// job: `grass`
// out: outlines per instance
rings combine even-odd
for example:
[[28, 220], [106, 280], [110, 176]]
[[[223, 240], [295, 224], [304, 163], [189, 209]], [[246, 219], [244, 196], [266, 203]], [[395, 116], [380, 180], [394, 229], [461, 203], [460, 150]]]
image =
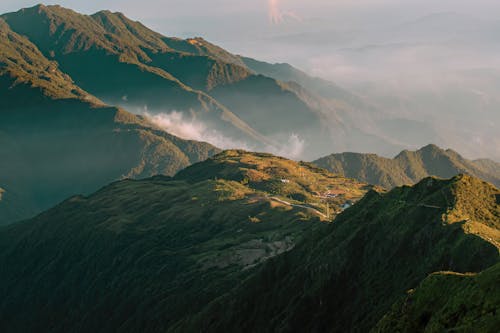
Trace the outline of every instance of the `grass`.
[[[291, 329], [312, 332], [335, 331], [369, 331], [409, 289], [414, 288], [431, 273], [438, 271], [449, 271], [457, 273], [477, 273], [499, 263], [499, 251], [489, 234], [469, 233], [465, 227], [467, 222], [446, 223], [445, 215], [461, 206], [462, 219], [471, 218], [470, 223], [478, 227], [491, 225], [490, 216], [497, 216], [500, 211], [496, 198], [498, 190], [489, 184], [469, 176], [460, 176], [449, 180], [427, 178], [413, 187], [405, 186], [386, 193], [371, 191], [358, 203], [338, 216], [328, 231], [322, 230], [308, 236], [289, 252], [270, 261], [240, 287], [213, 302], [198, 315], [175, 326], [171, 331], [195, 330], [202, 329], [208, 332], [230, 331], [243, 327], [248, 331], [287, 331]], [[439, 293], [445, 294], [447, 289], [442, 285]], [[388, 325], [384, 331], [392, 331]]]
[[[8, 314], [9, 322], [0, 319], [0, 327], [14, 327], [30, 330], [36, 327], [50, 327], [57, 331], [76, 324], [94, 331], [99, 313], [114, 312], [105, 320], [109, 328], [120, 326], [128, 330], [135, 330], [144, 327], [143, 320], [148, 322], [147, 326], [165, 329], [181, 318], [197, 312], [212, 299], [236, 286], [269, 259], [288, 251], [311, 230], [327, 228], [315, 215], [298, 208], [274, 206], [265, 197], [262, 191], [229, 178], [207, 179], [192, 181], [159, 176], [142, 180], [125, 180], [114, 183], [87, 197], [76, 196], [30, 221], [0, 229], [0, 263], [9, 269], [1, 276], [0, 291], [7, 296], [0, 305], [2, 313]], [[54, 262], [54, 252], [65, 253]], [[97, 314], [92, 320], [82, 319], [91, 313]], [[75, 299], [73, 295], [84, 293], [88, 296]], [[131, 306], [139, 312], [132, 314], [127, 311]], [[20, 274], [29, 266], [30, 274]], [[91, 295], [101, 295], [97, 302]], [[37, 314], [27, 317], [28, 312]], [[93, 261], [95, 266], [87, 267]], [[26, 241], [31, 245], [23, 246]], [[15, 252], [15, 257], [8, 255]]]
[[466, 332], [471, 331], [496, 332], [500, 324], [500, 317], [497, 312], [500, 307], [500, 294], [498, 290], [498, 281], [500, 281], [500, 263], [478, 274], [460, 274], [453, 272], [440, 272], [432, 274], [428, 277], [415, 289], [410, 291], [403, 300], [395, 304], [389, 313], [384, 316], [373, 331], [378, 332], [398, 331], [403, 332], [417, 331], [426, 332], [461, 331]]

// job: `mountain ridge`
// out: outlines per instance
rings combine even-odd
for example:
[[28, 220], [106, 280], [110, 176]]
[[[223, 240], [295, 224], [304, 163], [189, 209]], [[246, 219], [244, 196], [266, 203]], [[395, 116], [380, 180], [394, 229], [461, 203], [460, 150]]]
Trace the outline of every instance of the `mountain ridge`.
[[2, 143], [0, 150], [1, 159], [8, 162], [1, 164], [2, 187], [8, 189], [9, 204], [18, 208], [4, 209], [0, 215], [0, 225], [29, 217], [33, 214], [47, 208], [74, 193], [87, 193], [110, 181], [124, 177], [142, 177], [160, 173], [172, 175], [179, 170], [219, 152], [217, 148], [205, 143], [182, 140], [163, 131], [143, 117], [134, 115], [120, 108], [109, 106], [76, 85], [71, 77], [61, 71], [57, 63], [44, 57], [35, 45], [12, 30], [1, 18], [0, 20], [0, 50], [0, 139]]
[[451, 149], [445, 150], [431, 144], [416, 151], [404, 150], [392, 159], [379, 156], [375, 154], [349, 153], [333, 154], [312, 162], [333, 172], [337, 173], [363, 181], [389, 188], [406, 184], [414, 184], [423, 178], [431, 175], [446, 178], [465, 172], [500, 186], [500, 164], [490, 160], [467, 160]]
[[[2, 15], [14, 31], [26, 36], [39, 47], [47, 58], [57, 61], [63, 72], [71, 76], [78, 86], [109, 104], [117, 105], [139, 113], [146, 111], [152, 114], [159, 113], [181, 112], [186, 121], [199, 121], [233, 141], [237, 138], [246, 143], [251, 150], [283, 151], [291, 136], [298, 136], [303, 147], [296, 158], [313, 159], [330, 150], [332, 142], [340, 149], [363, 147], [366, 151], [380, 148], [391, 153], [401, 148], [398, 143], [373, 126], [366, 126], [358, 119], [366, 119], [362, 109], [371, 107], [361, 99], [329, 82], [309, 77], [304, 73], [293, 68], [291, 76], [293, 82], [280, 82], [288, 77], [275, 71], [255, 70], [246, 58], [235, 55], [198, 37], [184, 40], [165, 36], [151, 30], [140, 23], [130, 20], [121, 13], [101, 11], [91, 15], [83, 15], [59, 6], [38, 6]], [[307, 127], [299, 126], [306, 119]], [[269, 87], [264, 91], [259, 88], [264, 86]], [[331, 90], [328, 98], [323, 97]]]
[[[415, 287], [430, 274], [437, 271], [479, 272], [499, 263], [498, 232], [500, 209], [497, 197], [500, 192], [490, 184], [466, 175], [461, 175], [449, 180], [427, 178], [412, 187], [404, 186], [382, 194], [372, 191], [354, 206], [338, 216], [328, 232], [322, 231], [305, 239], [289, 252], [270, 261], [258, 272], [239, 287], [208, 305], [202, 313], [181, 322], [169, 331], [195, 331], [202, 327], [204, 331], [213, 332], [238, 328], [243, 331], [285, 332], [295, 330], [314, 332], [335, 331], [368, 331], [376, 326], [379, 321], [390, 310], [392, 305], [404, 297], [407, 290]], [[492, 220], [495, 226], [485, 234], [481, 235], [472, 230], [489, 226]], [[477, 211], [484, 212], [486, 219], [476, 215]], [[290, 290], [296, 290], [291, 296]]]
[[[260, 183], [237, 178], [252, 169], [273, 177], [275, 185], [285, 189], [294, 185], [295, 179], [286, 184], [280, 181], [280, 169], [299, 168], [299, 163], [270, 155], [239, 151], [226, 151], [210, 159], [187, 168], [186, 172], [178, 177], [157, 176], [140, 180], [127, 179], [115, 182], [88, 196], [74, 196], [30, 220], [0, 228], [0, 267], [5, 268], [0, 275], [0, 291], [4, 296], [0, 302], [0, 329], [65, 331], [75, 329], [87, 331], [108, 331], [120, 327], [126, 330], [162, 330], [172, 325], [181, 318], [199, 311], [211, 300], [238, 285], [268, 260], [292, 249], [298, 241], [312, 230], [328, 228], [329, 220], [303, 205], [294, 205], [279, 201], [275, 197], [285, 198], [285, 190], [280, 193], [268, 192]], [[300, 188], [309, 197], [314, 197], [315, 186], [352, 189], [358, 199], [364, 194], [366, 185], [333, 175], [312, 166], [302, 165], [303, 173], [311, 179], [307, 182], [314, 190]], [[207, 171], [197, 179], [191, 175], [199, 175], [202, 168]], [[83, 292], [88, 297], [78, 297]]]

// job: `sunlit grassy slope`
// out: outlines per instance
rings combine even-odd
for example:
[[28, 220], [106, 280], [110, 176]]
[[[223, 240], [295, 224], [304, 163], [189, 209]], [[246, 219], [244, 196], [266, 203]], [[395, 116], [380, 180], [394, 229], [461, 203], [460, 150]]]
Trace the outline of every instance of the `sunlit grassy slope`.
[[[258, 272], [237, 289], [214, 301], [202, 313], [175, 326], [171, 331], [208, 331], [215, 332], [239, 330], [245, 332], [288, 332], [292, 331], [327, 332], [369, 331], [391, 308], [392, 304], [404, 297], [407, 290], [415, 287], [431, 273], [438, 271], [479, 272], [497, 263], [499, 259], [498, 238], [500, 210], [498, 199], [500, 191], [489, 184], [469, 176], [459, 176], [449, 180], [425, 179], [413, 187], [401, 187], [383, 195], [372, 191], [357, 204], [340, 215], [327, 231], [323, 230], [308, 237], [289, 252], [270, 261]], [[444, 294], [446, 290], [443, 284], [439, 293]], [[386, 331], [393, 332], [387, 325]]]

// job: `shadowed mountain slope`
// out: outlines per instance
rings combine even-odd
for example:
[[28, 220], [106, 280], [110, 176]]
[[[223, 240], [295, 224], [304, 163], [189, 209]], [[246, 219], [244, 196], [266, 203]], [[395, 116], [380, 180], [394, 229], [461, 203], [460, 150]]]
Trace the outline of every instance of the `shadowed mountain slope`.
[[165, 43], [166, 38], [148, 29], [139, 23], [128, 20], [123, 14], [104, 11], [91, 16], [83, 15], [59, 6], [46, 6], [41, 5], [2, 15], [14, 31], [26, 36], [40, 49], [45, 56], [58, 62], [62, 70], [73, 78], [79, 86], [109, 103], [145, 110], [168, 112], [175, 110], [195, 112], [199, 118], [219, 130], [224, 129], [227, 134], [238, 135], [251, 141], [266, 142], [256, 131], [252, 129], [226, 108], [209, 96], [188, 86], [166, 71], [161, 64], [153, 61], [160, 55], [175, 51]]
[[[62, 7], [41, 5], [2, 16], [14, 31], [27, 36], [47, 57], [57, 61], [64, 72], [69, 74], [79, 86], [107, 102], [128, 107], [138, 111], [147, 110], [152, 113], [182, 111], [187, 119], [195, 119], [224, 134], [261, 148], [276, 145], [277, 140], [282, 141], [291, 134], [298, 134], [310, 143], [321, 133], [321, 138], [326, 141], [330, 134], [321, 125], [322, 111], [307, 103], [292, 89], [285, 88], [278, 80], [253, 74], [239, 58], [222, 49], [199, 38], [183, 40], [163, 36], [127, 18], [123, 14], [103, 11], [90, 16], [80, 14]], [[294, 123], [289, 128], [283, 127], [266, 128], [264, 118], [283, 122], [307, 119], [313, 129], [304, 131]], [[258, 110], [265, 110], [265, 114], [258, 114], [254, 117]], [[261, 86], [270, 88], [263, 92]], [[281, 113], [286, 110], [286, 119]]]
[[406, 184], [414, 184], [425, 177], [434, 176], [445, 178], [449, 178], [461, 173], [466, 173], [490, 182], [500, 187], [500, 164], [489, 160], [467, 160], [451, 149], [444, 150], [434, 145], [429, 145], [417, 151], [403, 151], [393, 159], [386, 158], [373, 154], [347, 153], [329, 155], [314, 162], [313, 163], [332, 172], [373, 184], [389, 188]]
[[297, 331], [322, 332], [366, 331], [374, 327], [395, 302], [403, 297], [407, 290], [415, 287], [429, 274], [436, 271], [479, 272], [497, 263], [499, 259], [500, 221], [499, 191], [491, 185], [469, 176], [462, 175], [449, 180], [425, 179], [413, 187], [402, 187], [385, 194], [371, 192], [357, 204], [338, 216], [327, 232], [323, 231], [311, 235], [289, 252], [270, 261], [262, 269], [236, 289], [216, 300], [201, 313], [174, 327], [172, 331], [198, 331], [201, 327], [205, 331], [214, 332], [238, 330], [244, 332], [293, 332]]
[[[59, 70], [56, 62], [47, 60], [30, 41], [10, 30], [7, 24], [0, 20], [0, 117], [0, 159], [5, 162], [0, 165], [1, 186], [13, 193], [12, 200], [22, 200], [14, 206], [25, 208], [17, 210], [16, 219], [28, 217], [33, 213], [49, 207], [75, 193], [88, 193], [111, 181], [124, 177], [143, 177], [161, 173], [171, 175], [191, 164], [207, 158], [219, 150], [208, 144], [182, 140], [156, 128], [146, 120], [120, 109], [107, 106], [96, 98], [75, 85], [70, 77]], [[0, 224], [12, 222], [12, 214], [0, 214]]]
[[[292, 249], [298, 241], [313, 230], [326, 230], [330, 225], [315, 211], [306, 207], [306, 200], [293, 205], [274, 199], [285, 195], [267, 192], [265, 187], [238, 177], [253, 170], [260, 174], [279, 177], [280, 168], [291, 169], [303, 168], [313, 187], [320, 179], [324, 187], [352, 189], [356, 199], [363, 195], [362, 184], [328, 174], [324, 171], [273, 156], [234, 151], [229, 151], [186, 169], [175, 178], [160, 176], [142, 180], [125, 180], [114, 183], [89, 196], [75, 196], [31, 220], [0, 228], [0, 292], [3, 296], [0, 302], [0, 330], [65, 332], [70, 331], [164, 331], [181, 319], [201, 311], [207, 303], [237, 286], [269, 259]], [[315, 194], [303, 187], [300, 189], [311, 197]]]

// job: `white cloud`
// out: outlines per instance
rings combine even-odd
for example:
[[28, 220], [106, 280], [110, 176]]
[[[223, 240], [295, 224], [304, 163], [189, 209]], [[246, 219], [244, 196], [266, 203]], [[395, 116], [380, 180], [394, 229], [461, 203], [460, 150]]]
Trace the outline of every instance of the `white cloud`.
[[283, 144], [278, 148], [269, 147], [269, 152], [274, 154], [292, 159], [299, 159], [302, 157], [305, 150], [305, 141], [296, 134], [291, 134], [288, 139], [288, 141]]
[[210, 128], [202, 122], [194, 119], [185, 119], [182, 112], [173, 111], [168, 113], [159, 113], [153, 114], [146, 111], [142, 114], [153, 123], [167, 132], [183, 139], [201, 141], [210, 143], [222, 149], [246, 149], [250, 150], [250, 147], [244, 142], [230, 138], [215, 130]]
[[278, 143], [278, 146], [267, 146], [260, 149], [244, 141], [231, 138], [216, 130], [210, 128], [202, 122], [194, 119], [186, 119], [182, 112], [173, 111], [166, 113], [150, 113], [145, 106], [142, 113], [147, 119], [160, 128], [171, 134], [187, 140], [193, 140], [207, 142], [221, 149], [242, 149], [251, 151], [262, 150], [277, 155], [293, 159], [300, 159], [304, 153], [305, 147], [305, 141], [295, 134], [290, 134], [288, 138], [285, 142]]

